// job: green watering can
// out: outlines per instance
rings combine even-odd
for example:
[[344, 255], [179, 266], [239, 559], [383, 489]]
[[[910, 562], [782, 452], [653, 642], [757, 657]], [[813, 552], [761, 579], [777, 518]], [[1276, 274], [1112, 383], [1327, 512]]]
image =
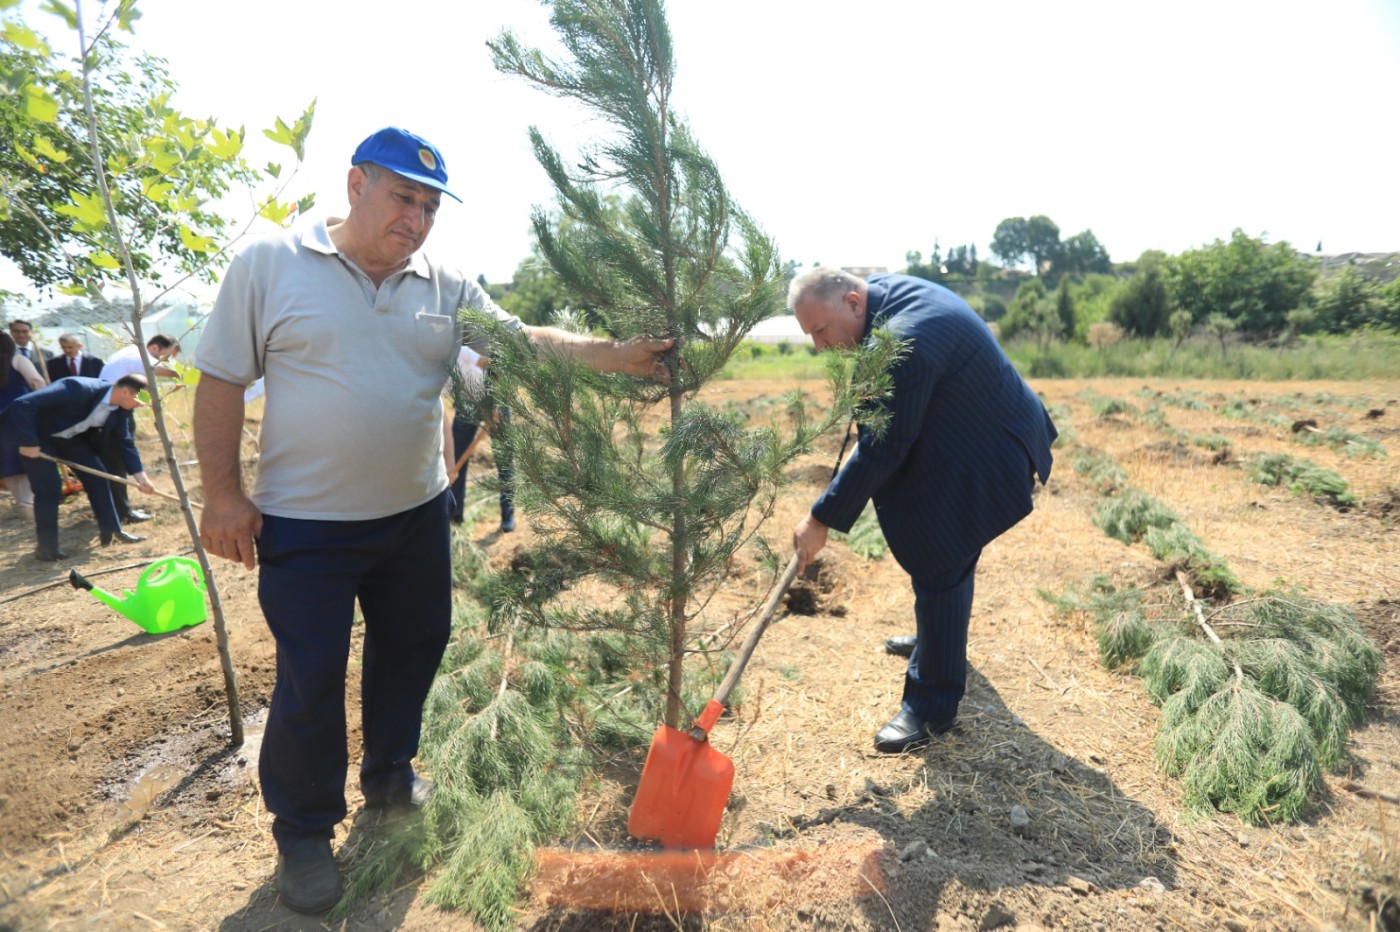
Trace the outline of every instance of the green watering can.
[[140, 576], [135, 592], [126, 591], [122, 597], [118, 597], [95, 586], [75, 570], [70, 570], [69, 580], [74, 588], [89, 590], [100, 601], [111, 607], [150, 634], [161, 634], [202, 623], [207, 618], [206, 593], [200, 566], [195, 560], [181, 557], [170, 557], [152, 563]]

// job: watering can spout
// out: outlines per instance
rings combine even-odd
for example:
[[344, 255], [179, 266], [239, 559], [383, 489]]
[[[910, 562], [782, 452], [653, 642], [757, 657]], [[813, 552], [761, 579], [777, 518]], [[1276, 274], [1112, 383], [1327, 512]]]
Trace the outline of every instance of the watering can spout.
[[124, 599], [118, 597], [97, 587], [74, 569], [70, 569], [69, 581], [74, 588], [90, 591], [97, 599], [131, 620], [135, 621]]
[[143, 572], [134, 592], [128, 591], [119, 597], [97, 587], [75, 570], [70, 570], [69, 581], [74, 588], [90, 591], [95, 597], [151, 634], [164, 633], [203, 622], [206, 618], [205, 588], [199, 563], [186, 558], [172, 557], [156, 561]]

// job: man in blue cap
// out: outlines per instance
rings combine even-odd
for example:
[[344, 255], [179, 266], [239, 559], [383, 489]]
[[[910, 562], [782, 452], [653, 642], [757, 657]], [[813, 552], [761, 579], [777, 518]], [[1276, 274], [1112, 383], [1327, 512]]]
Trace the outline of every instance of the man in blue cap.
[[[424, 802], [431, 785], [414, 773], [422, 706], [448, 639], [451, 618], [450, 509], [441, 391], [462, 340], [458, 309], [481, 308], [546, 346], [601, 370], [658, 378], [668, 340], [612, 341], [526, 325], [497, 308], [472, 278], [421, 253], [444, 194], [451, 198], [443, 156], [430, 142], [401, 128], [389, 127], [372, 134], [355, 150], [347, 181], [349, 214], [253, 242], [232, 260], [201, 341], [194, 427], [205, 492], [200, 536], [209, 552], [259, 570], [259, 601], [278, 646], [276, 679], [260, 756], [260, 780], [279, 851], [278, 888], [285, 904], [301, 912], [322, 913], [340, 899], [341, 883], [329, 840], [345, 815], [346, 735], [344, 689], [356, 600], [365, 621], [361, 700], [364, 750], [359, 779], [367, 810], [408, 811]], [[245, 387], [260, 377], [266, 381], [259, 464], [251, 496], [244, 494], [239, 467]]]

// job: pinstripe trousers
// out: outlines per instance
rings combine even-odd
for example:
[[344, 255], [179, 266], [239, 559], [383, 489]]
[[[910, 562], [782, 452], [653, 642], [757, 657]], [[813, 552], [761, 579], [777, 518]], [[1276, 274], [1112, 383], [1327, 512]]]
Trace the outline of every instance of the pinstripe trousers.
[[966, 687], [968, 630], [973, 600], [976, 567], [981, 553], [980, 548], [964, 563], [949, 573], [912, 580], [917, 628], [917, 640], [907, 668], [902, 699], [903, 708], [920, 719], [935, 726], [953, 721]]

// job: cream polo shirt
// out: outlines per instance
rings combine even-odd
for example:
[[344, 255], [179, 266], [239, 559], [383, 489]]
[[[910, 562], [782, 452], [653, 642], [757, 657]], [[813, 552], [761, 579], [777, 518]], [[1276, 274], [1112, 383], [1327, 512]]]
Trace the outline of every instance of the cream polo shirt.
[[436, 265], [420, 252], [378, 287], [335, 249], [323, 220], [305, 231], [276, 234], [253, 242], [232, 260], [199, 344], [197, 366], [202, 373], [241, 386], [264, 377], [266, 397], [253, 501], [264, 514], [301, 519], [362, 520], [388, 516], [417, 507], [448, 488], [442, 450], [442, 391], [462, 341], [456, 314], [463, 306], [484, 309], [516, 330], [523, 323], [498, 308], [475, 282], [457, 270]]

